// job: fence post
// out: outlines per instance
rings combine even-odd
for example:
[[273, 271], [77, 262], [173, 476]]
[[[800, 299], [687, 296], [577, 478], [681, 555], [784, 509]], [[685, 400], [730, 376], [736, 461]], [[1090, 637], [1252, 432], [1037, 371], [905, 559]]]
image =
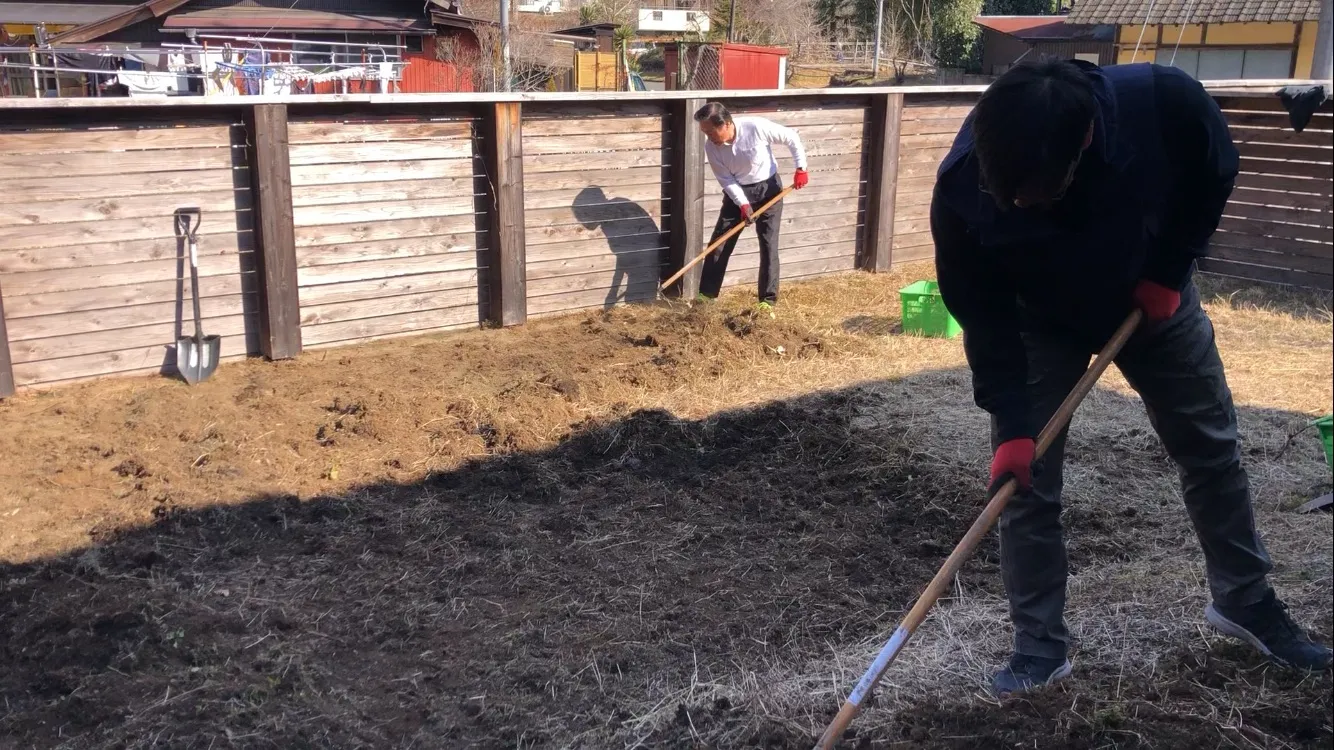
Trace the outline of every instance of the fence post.
[[504, 326], [520, 325], [526, 321], [526, 261], [522, 137], [522, 111], [520, 102], [498, 102], [487, 105], [483, 138], [485, 164], [493, 195], [489, 207], [489, 317], [492, 322]]
[[250, 106], [246, 111], [246, 121], [253, 204], [255, 249], [259, 284], [260, 344], [263, 355], [271, 360], [291, 358], [300, 354], [302, 349], [287, 114], [287, 106], [282, 103]]
[[3, 302], [3, 290], [0, 290], [0, 398], [5, 398], [15, 394], [15, 383], [13, 375], [12, 364], [5, 318]]
[[874, 272], [888, 271], [892, 262], [899, 155], [900, 126], [904, 104], [904, 93], [873, 94], [870, 112], [870, 133], [867, 192], [867, 214], [858, 266], [863, 270]]
[[[703, 250], [704, 172], [703, 149], [704, 137], [693, 117], [694, 113], [706, 103], [704, 99], [671, 100], [669, 123], [671, 129], [670, 206], [670, 254], [666, 275], [674, 273]], [[697, 264], [666, 292], [684, 299], [692, 299], [698, 294], [701, 267]]]

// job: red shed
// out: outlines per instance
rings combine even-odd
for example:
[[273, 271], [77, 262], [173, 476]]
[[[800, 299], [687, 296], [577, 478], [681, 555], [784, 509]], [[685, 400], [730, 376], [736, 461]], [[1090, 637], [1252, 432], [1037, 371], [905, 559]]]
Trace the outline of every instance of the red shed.
[[788, 50], [781, 48], [731, 43], [720, 44], [679, 42], [665, 50], [665, 84], [667, 89], [715, 90], [785, 89]]

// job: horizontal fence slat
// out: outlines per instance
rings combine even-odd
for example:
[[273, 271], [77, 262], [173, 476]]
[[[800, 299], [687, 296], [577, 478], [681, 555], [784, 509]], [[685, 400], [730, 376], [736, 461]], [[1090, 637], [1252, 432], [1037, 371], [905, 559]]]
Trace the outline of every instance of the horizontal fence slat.
[[477, 267], [477, 255], [470, 247], [458, 251], [439, 254], [304, 267], [298, 267], [298, 286], [303, 287], [325, 284], [373, 280], [398, 276], [434, 272], [472, 270]]
[[475, 313], [479, 295], [475, 286], [449, 289], [436, 290], [373, 298], [364, 298], [352, 301], [303, 306], [301, 310], [301, 324], [305, 326], [348, 321], [414, 312], [426, 312], [471, 305]]
[[[33, 295], [40, 295], [115, 287], [135, 286], [140, 284], [189, 278], [188, 267], [181, 259], [170, 259], [85, 268], [75, 272], [66, 269], [10, 274], [3, 279], [6, 313], [10, 315], [11, 298]], [[198, 266], [201, 277], [235, 274], [248, 270], [246, 260], [239, 253], [199, 257]]]
[[[140, 326], [179, 323], [192, 330], [192, 312], [187, 295], [178, 301], [159, 302], [102, 309], [93, 311], [61, 312], [37, 316], [16, 318], [6, 321], [10, 341], [60, 337]], [[236, 294], [216, 297], [201, 298], [201, 315], [207, 319], [252, 313], [258, 310], [257, 295]]]
[[556, 119], [525, 118], [522, 124], [522, 131], [525, 139], [532, 136], [577, 136], [595, 132], [606, 132], [616, 134], [639, 133], [663, 133], [669, 130], [666, 119], [663, 115], [642, 115], [616, 118], [607, 117], [595, 118], [568, 118], [564, 117]]
[[[10, 342], [11, 357], [15, 364], [52, 359], [117, 351], [121, 349], [174, 344], [181, 333], [174, 324], [161, 323], [125, 328]], [[248, 329], [257, 328], [257, 316], [229, 315], [221, 317], [204, 319], [203, 326], [206, 334], [229, 338], [237, 337], [243, 342]], [[244, 353], [248, 350], [243, 344], [237, 348], [238, 339], [233, 338], [227, 351], [232, 354]]]
[[301, 248], [323, 245], [344, 244], [399, 237], [405, 238], [438, 235], [449, 235], [473, 231], [486, 231], [486, 216], [465, 215], [440, 217], [400, 219], [360, 223], [298, 227], [295, 234], [296, 247]]
[[472, 157], [473, 147], [470, 139], [453, 140], [407, 141], [393, 141], [354, 143], [333, 143], [297, 145], [290, 146], [289, 153], [292, 166], [302, 166], [359, 162], [416, 161], [426, 159], [464, 159]]
[[[176, 372], [173, 346], [159, 344], [88, 355], [75, 356], [14, 365], [15, 383], [21, 386], [33, 386], [75, 382], [88, 379], [122, 375]], [[244, 359], [248, 354], [225, 347], [219, 362], [228, 362]]]
[[303, 326], [303, 344], [317, 345], [370, 339], [381, 336], [411, 332], [421, 333], [477, 326], [478, 311], [476, 303], [452, 308], [387, 315], [340, 322]]
[[[176, 218], [169, 209], [160, 216], [75, 222], [59, 224], [23, 225], [12, 226], [5, 230], [5, 246], [10, 249], [56, 248], [84, 244], [163, 239], [175, 239], [177, 231]], [[204, 217], [199, 228], [200, 235], [234, 234], [251, 231], [251, 211], [213, 213]]]
[[[542, 154], [531, 156], [525, 155], [523, 161], [526, 186], [529, 174], [538, 174], [550, 172], [586, 171], [590, 161], [588, 154]], [[670, 148], [660, 149], [618, 152], [615, 158], [617, 164], [624, 168], [665, 166], [670, 164]]]
[[470, 176], [454, 178], [391, 181], [327, 185], [303, 185], [292, 189], [294, 208], [300, 208], [386, 201], [412, 201], [416, 200], [474, 196], [477, 186], [475, 178]]
[[1204, 258], [1198, 264], [1201, 271], [1247, 280], [1323, 289], [1328, 290], [1334, 288], [1334, 276], [1326, 274], [1319, 274], [1247, 264], [1225, 260]]
[[564, 154], [589, 154], [628, 151], [649, 151], [664, 148], [662, 133], [592, 133], [581, 135], [575, 135], [540, 137], [531, 137], [525, 133], [523, 140], [523, 152], [525, 161], [532, 156]]
[[[169, 278], [165, 280], [94, 288], [82, 288], [66, 291], [11, 297], [6, 289], [5, 312], [7, 320], [23, 317], [78, 311], [106, 309], [121, 306], [188, 299], [192, 294], [189, 279], [178, 280]], [[254, 272], [245, 274], [229, 273], [221, 275], [200, 277], [199, 284], [201, 298], [240, 294], [254, 281]]]
[[167, 206], [170, 201], [180, 201], [183, 195], [243, 189], [249, 190], [249, 171], [243, 167], [228, 167], [215, 169], [127, 175], [80, 176], [76, 180], [66, 176], [50, 176], [43, 170], [5, 174], [4, 189], [0, 191], [0, 204], [18, 204], [21, 210], [31, 205], [33, 211], [45, 211], [51, 202], [78, 200], [100, 201], [142, 196], [156, 196], [166, 198], [160, 205]]
[[294, 146], [309, 145], [322, 145], [332, 143], [404, 141], [440, 139], [458, 140], [471, 138], [471, 124], [467, 121], [447, 122], [356, 123], [338, 122], [292, 122], [288, 124], [289, 143]]
[[[144, 240], [94, 243], [59, 247], [12, 250], [0, 250], [0, 274], [16, 274], [63, 269], [66, 275], [76, 277], [82, 274], [107, 273], [109, 269], [86, 271], [81, 269], [157, 260], [178, 259], [183, 264], [188, 251], [184, 242], [173, 237]], [[198, 253], [201, 257], [247, 253], [253, 250], [253, 232], [234, 233], [201, 235], [198, 239]], [[5, 281], [5, 292], [7, 296], [15, 293]]]
[[308, 267], [425, 256], [474, 250], [478, 237], [474, 231], [450, 235], [432, 235], [408, 238], [398, 238], [334, 245], [315, 246], [302, 248], [297, 253], [297, 267]]
[[205, 192], [194, 190], [176, 196], [180, 205], [173, 207], [167, 196], [156, 195], [119, 198], [97, 198], [14, 204], [0, 204], [0, 233], [7, 233], [9, 227], [42, 225], [57, 226], [78, 222], [154, 218], [166, 221], [174, 221], [174, 207], [199, 207], [210, 221], [215, 214], [233, 213], [240, 209], [251, 209], [251, 194], [249, 190], [236, 190], [228, 187], [220, 191]]
[[465, 269], [456, 271], [440, 270], [431, 272], [386, 276], [382, 278], [368, 278], [340, 283], [300, 287], [301, 309], [329, 304], [353, 303], [364, 300], [385, 297], [462, 289], [477, 290], [479, 274], [476, 269]]
[[311, 206], [296, 208], [294, 212], [294, 223], [297, 228], [351, 224], [380, 221], [471, 215], [477, 213], [473, 196], [465, 195], [460, 197], [354, 203], [331, 206]]
[[380, 182], [400, 180], [419, 180], [474, 177], [475, 171], [473, 158], [428, 158], [407, 161], [368, 163], [346, 163], [303, 165], [292, 165], [291, 171], [294, 192], [298, 187]]
[[244, 152], [224, 144], [217, 148], [171, 149], [131, 152], [107, 152], [46, 155], [0, 155], [0, 174], [58, 174], [67, 178], [89, 176], [227, 169], [244, 164]]

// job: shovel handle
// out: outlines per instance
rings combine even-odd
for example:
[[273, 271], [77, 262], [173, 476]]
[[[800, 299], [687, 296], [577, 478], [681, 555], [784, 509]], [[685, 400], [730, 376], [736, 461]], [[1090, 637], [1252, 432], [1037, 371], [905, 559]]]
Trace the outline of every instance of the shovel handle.
[[[941, 596], [949, 589], [955, 576], [972, 553], [976, 546], [995, 524], [1004, 508], [1019, 488], [1013, 477], [995, 494], [955, 548], [858, 683], [815, 746], [815, 750], [832, 750], [860, 710], [861, 705]], [[1128, 316], [1061, 404], [1038, 437], [1035, 454], [1040, 459], [1069, 423], [1075, 411], [1139, 325], [1143, 318], [1142, 312], [1136, 309]]]
[[[749, 222], [741, 222], [710, 243], [704, 250], [665, 281], [660, 284], [659, 291], [665, 290], [676, 282], [692, 268], [746, 227]], [[777, 195], [752, 212], [750, 217], [751, 222], [780, 201], [796, 188], [790, 186], [785, 188]]]

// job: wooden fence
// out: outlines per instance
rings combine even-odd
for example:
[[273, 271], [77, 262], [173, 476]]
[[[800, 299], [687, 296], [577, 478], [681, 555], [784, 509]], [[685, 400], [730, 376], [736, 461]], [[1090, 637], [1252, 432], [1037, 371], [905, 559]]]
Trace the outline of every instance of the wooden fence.
[[[699, 91], [660, 94], [319, 97], [285, 102], [86, 100], [0, 102], [0, 368], [0, 392], [105, 375], [174, 370], [174, 340], [191, 329], [189, 274], [174, 212], [190, 205], [202, 209], [199, 286], [206, 332], [224, 335], [224, 357], [287, 358], [307, 349], [495, 323], [512, 326], [534, 316], [655, 298], [658, 281], [703, 248], [723, 197], [708, 170], [692, 112], [704, 103]], [[785, 280], [931, 258], [932, 246], [927, 217], [936, 169], [980, 91], [979, 87], [752, 93], [725, 99], [737, 112], [762, 114], [799, 131], [808, 150], [813, 183], [784, 204], [782, 249]], [[1331, 205], [1334, 182], [1334, 116], [1327, 102], [1303, 133], [1295, 133], [1272, 93], [1216, 92], [1243, 156], [1243, 172], [1204, 270], [1246, 279], [1327, 288], [1334, 286]], [[739, 242], [726, 283], [752, 284], [758, 268], [757, 242], [749, 236]], [[696, 270], [671, 293], [693, 296], [699, 278]], [[782, 148], [777, 150], [785, 176], [794, 166]]]

